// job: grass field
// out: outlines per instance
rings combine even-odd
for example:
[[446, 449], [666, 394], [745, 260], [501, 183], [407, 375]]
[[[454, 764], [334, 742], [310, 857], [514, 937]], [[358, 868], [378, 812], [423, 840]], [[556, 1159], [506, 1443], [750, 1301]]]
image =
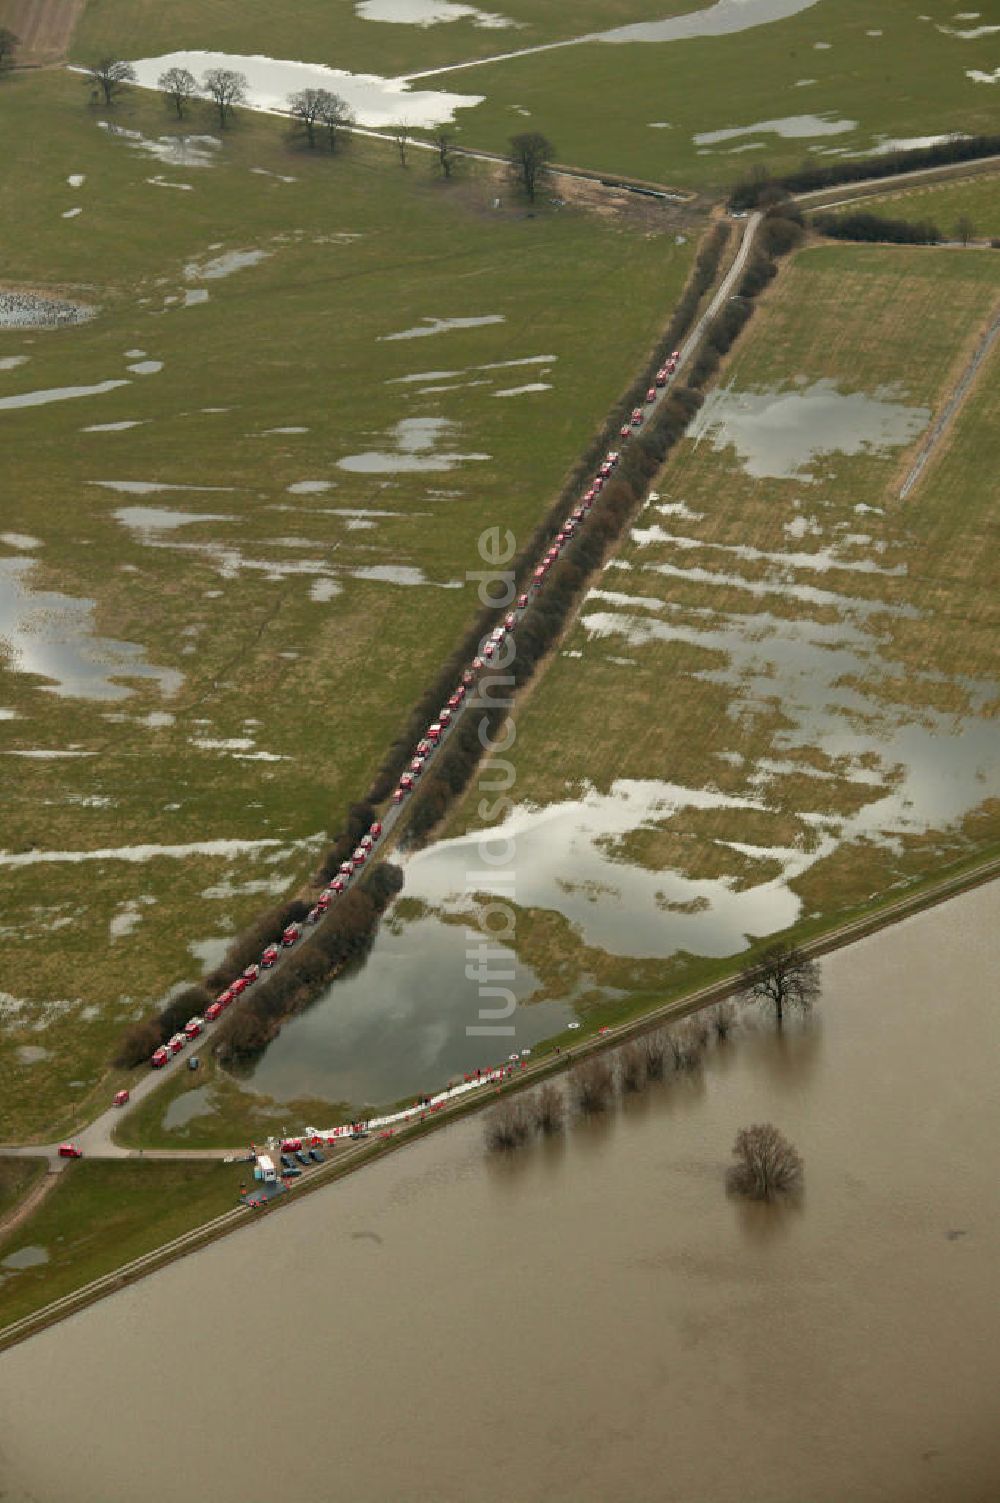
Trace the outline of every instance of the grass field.
[[13, 1322], [237, 1205], [240, 1183], [247, 1179], [247, 1166], [194, 1161], [176, 1164], [151, 1161], [97, 1162], [73, 1164], [41, 1206], [0, 1249], [3, 1259], [27, 1248], [44, 1250], [48, 1258], [37, 1264], [6, 1272], [0, 1283], [0, 1327]]
[[[3, 104], [15, 128], [5, 181], [23, 209], [0, 227], [5, 280], [77, 295], [102, 307], [90, 324], [50, 331], [0, 331], [0, 419], [6, 444], [0, 582], [17, 652], [0, 672], [1, 742], [8, 791], [0, 836], [7, 967], [0, 1137], [69, 1128], [105, 1067], [112, 1035], [172, 984], [201, 973], [236, 926], [310, 874], [328, 828], [363, 790], [416, 696], [475, 610], [474, 588], [462, 588], [482, 528], [500, 521], [524, 538], [668, 317], [689, 265], [697, 224], [679, 242], [676, 212], [624, 222], [566, 209], [526, 217], [518, 205], [493, 211], [494, 184], [471, 171], [445, 189], [421, 160], [405, 173], [383, 147], [361, 142], [340, 160], [292, 152], [278, 123], [252, 116], [206, 152], [211, 165], [172, 166], [100, 128], [76, 79], [55, 72], [8, 81]], [[157, 97], [138, 93], [116, 114], [117, 124], [157, 140], [170, 126]], [[9, 395], [114, 381], [115, 389], [38, 406], [2, 407]], [[219, 278], [217, 258], [234, 250], [263, 257]], [[246, 842], [231, 854], [198, 851], [210, 841]], [[470, 321], [420, 338], [436, 319]], [[96, 859], [93, 852], [124, 850], [137, 859]]]
[[876, 194], [864, 200], [863, 208], [892, 217], [905, 218], [912, 221], [931, 219], [946, 236], [952, 236], [960, 219], [966, 217], [972, 221], [977, 239], [1000, 236], [1000, 175], [993, 174], [967, 178], [959, 182], [943, 182], [939, 185], [907, 189], [901, 186], [894, 191]]
[[[903, 504], [897, 492], [930, 413], [947, 397], [1000, 293], [1000, 270], [991, 252], [822, 247], [801, 252], [771, 289], [691, 437], [674, 453], [628, 544], [606, 569], [549, 671], [517, 718], [514, 836], [519, 956], [545, 976], [546, 995], [570, 996], [608, 1016], [656, 987], [697, 979], [756, 935], [798, 924], [812, 930], [1000, 840], [1000, 769], [996, 752], [1000, 694], [996, 628], [1000, 390], [996, 350], [916, 489]], [[481, 823], [471, 797], [457, 810], [448, 833], [458, 837]]]
[[[46, 1171], [46, 1161], [42, 1158], [22, 1158], [6, 1157], [0, 1159], [0, 1220], [24, 1197], [36, 1182]], [[0, 1259], [4, 1255], [0, 1251]]]
[[883, 141], [995, 128], [995, 89], [968, 74], [990, 72], [996, 63], [991, 37], [970, 35], [946, 0], [930, 0], [919, 14], [902, 0], [820, 0], [787, 19], [753, 26], [736, 33], [662, 41], [592, 42], [478, 65], [479, 59], [698, 10], [677, 0], [589, 0], [584, 5], [520, 0], [496, 13], [518, 24], [494, 29], [468, 19], [428, 26], [390, 24], [364, 19], [349, 0], [298, 7], [294, 45], [288, 42], [285, 16], [255, 0], [236, 8], [217, 0], [201, 6], [182, 0], [168, 8], [148, 0], [90, 0], [76, 34], [71, 53], [83, 60], [111, 47], [130, 57], [157, 56], [176, 49], [197, 48], [294, 58], [382, 76], [448, 68], [417, 86], [485, 96], [479, 107], [457, 111], [456, 126], [461, 142], [496, 151], [515, 130], [540, 129], [554, 142], [562, 161], [674, 183], [729, 185], [751, 165], [785, 170], [819, 154], [870, 151]]

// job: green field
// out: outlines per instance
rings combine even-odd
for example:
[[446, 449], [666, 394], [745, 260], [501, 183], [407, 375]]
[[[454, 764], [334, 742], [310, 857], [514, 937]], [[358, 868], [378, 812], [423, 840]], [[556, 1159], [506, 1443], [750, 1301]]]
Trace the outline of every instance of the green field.
[[391, 76], [445, 68], [414, 86], [485, 97], [477, 107], [458, 109], [455, 128], [462, 143], [497, 152], [517, 130], [541, 130], [555, 143], [560, 160], [603, 171], [622, 172], [668, 183], [727, 186], [751, 166], [787, 170], [819, 153], [832, 156], [871, 150], [886, 141], [995, 129], [995, 89], [967, 75], [996, 66], [989, 38], [969, 36], [946, 0], [930, 0], [919, 14], [903, 0], [819, 0], [794, 16], [734, 33], [676, 40], [584, 43], [478, 65], [481, 59], [704, 9], [674, 0], [594, 0], [571, 6], [551, 0], [484, 9], [518, 23], [515, 27], [478, 27], [471, 19], [427, 26], [378, 23], [357, 15], [351, 0], [297, 7], [294, 45], [288, 44], [286, 17], [256, 0], [236, 9], [217, 0], [201, 6], [182, 0], [168, 8], [148, 0], [90, 0], [73, 41], [72, 56], [83, 61], [109, 48], [134, 58], [199, 47], [325, 63], [345, 70]]
[[[0, 333], [1, 374], [0, 397], [119, 380], [102, 394], [0, 411], [6, 449], [0, 565], [12, 616], [27, 623], [0, 677], [0, 742], [8, 788], [0, 837], [0, 883], [9, 934], [0, 1137], [63, 1130], [83, 1115], [122, 1023], [214, 959], [235, 927], [310, 875], [327, 833], [364, 789], [418, 694], [474, 613], [474, 588], [463, 586], [482, 528], [501, 521], [524, 539], [669, 316], [701, 228], [675, 216], [611, 221], [568, 209], [527, 217], [516, 202], [494, 211], [495, 183], [471, 170], [444, 187], [421, 161], [404, 173], [389, 150], [363, 141], [335, 160], [292, 150], [279, 123], [250, 116], [208, 152], [211, 166], [170, 166], [102, 128], [72, 76], [48, 72], [7, 82], [2, 102], [16, 128], [5, 171], [8, 190], [24, 208], [0, 227], [5, 282], [70, 293], [100, 305], [100, 315], [79, 328]], [[116, 113], [117, 124], [154, 140], [170, 128], [157, 97], [137, 92]], [[231, 250], [264, 256], [221, 279], [196, 272]], [[419, 338], [391, 338], [437, 319], [489, 320]], [[249, 843], [231, 856], [183, 851], [217, 839]], [[91, 852], [122, 849], [142, 859], [93, 859]]]
[[956, 182], [944, 181], [937, 185], [907, 189], [901, 186], [893, 191], [880, 193], [864, 199], [863, 209], [912, 221], [931, 219], [946, 237], [952, 236], [960, 219], [967, 217], [974, 227], [975, 239], [1000, 236], [1000, 175], [983, 175]]
[[[793, 924], [813, 931], [1000, 840], [1000, 771], [996, 758], [998, 693], [996, 519], [1000, 465], [1000, 392], [996, 348], [919, 483], [904, 503], [898, 492], [928, 418], [950, 392], [1000, 294], [1000, 268], [990, 252], [828, 247], [804, 250], [773, 285], [691, 435], [673, 454], [627, 545], [605, 570], [542, 683], [517, 716], [515, 866], [537, 894], [536, 860], [554, 873], [543, 898], [519, 899], [517, 942], [520, 957], [544, 977], [544, 996], [571, 996], [607, 1016], [641, 996], [713, 973], [714, 960], [742, 950], [744, 938]], [[471, 797], [454, 814], [448, 834], [478, 829], [481, 818]]]
[[110, 1161], [73, 1164], [43, 1203], [0, 1248], [0, 1259], [6, 1259], [26, 1248], [44, 1250], [47, 1259], [32, 1266], [5, 1271], [0, 1283], [0, 1327], [7, 1325], [237, 1205], [247, 1166], [193, 1161], [185, 1163]]

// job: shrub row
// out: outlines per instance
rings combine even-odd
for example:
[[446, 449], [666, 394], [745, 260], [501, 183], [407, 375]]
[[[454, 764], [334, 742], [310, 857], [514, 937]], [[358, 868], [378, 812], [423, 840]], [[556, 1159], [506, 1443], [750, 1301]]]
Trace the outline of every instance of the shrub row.
[[847, 159], [824, 165], [809, 162], [789, 174], [773, 177], [759, 169], [736, 185], [729, 199], [730, 208], [739, 211], [757, 207], [776, 187], [787, 192], [802, 193], [840, 184], [888, 177], [954, 162], [962, 162], [1000, 154], [1000, 135], [986, 134], [969, 137], [952, 137], [935, 145], [859, 158]]
[[931, 221], [914, 222], [883, 217], [870, 212], [859, 211], [843, 214], [817, 213], [811, 217], [811, 225], [819, 232], [831, 238], [860, 242], [884, 242], [908, 244], [938, 244], [943, 238], [937, 226]]
[[228, 1015], [218, 1034], [215, 1049], [221, 1059], [240, 1062], [257, 1056], [278, 1033], [283, 1022], [305, 1008], [346, 964], [363, 958], [372, 947], [382, 913], [403, 886], [403, 874], [399, 867], [385, 861], [374, 868], [360, 885], [351, 888], [336, 904], [308, 938], [300, 942], [275, 970], [257, 982], [240, 1000], [240, 1005]]

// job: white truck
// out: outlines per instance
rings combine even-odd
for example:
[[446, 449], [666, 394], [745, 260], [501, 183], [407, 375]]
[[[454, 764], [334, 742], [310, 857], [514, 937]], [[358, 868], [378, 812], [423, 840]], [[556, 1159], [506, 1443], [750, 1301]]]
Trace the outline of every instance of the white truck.
[[258, 1154], [254, 1169], [254, 1179], [264, 1183], [277, 1183], [277, 1174], [273, 1160], [267, 1154]]

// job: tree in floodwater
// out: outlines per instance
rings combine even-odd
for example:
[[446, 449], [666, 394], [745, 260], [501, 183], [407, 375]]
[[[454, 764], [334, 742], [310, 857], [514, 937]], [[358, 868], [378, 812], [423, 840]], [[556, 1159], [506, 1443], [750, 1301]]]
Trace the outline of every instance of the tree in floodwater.
[[560, 1088], [550, 1081], [545, 1083], [528, 1099], [536, 1128], [545, 1135], [551, 1135], [563, 1129], [565, 1113], [565, 1098]]
[[158, 76], [157, 87], [173, 105], [178, 119], [182, 119], [187, 103], [198, 94], [198, 84], [194, 76], [186, 67], [171, 67]]
[[777, 1026], [781, 1028], [786, 1009], [795, 1008], [807, 1013], [822, 993], [818, 963], [796, 948], [783, 942], [767, 947], [757, 962], [745, 969], [739, 980], [739, 990], [743, 1000], [773, 1007]]
[[623, 1046], [618, 1055], [618, 1074], [622, 1090], [626, 1093], [636, 1093], [642, 1090], [646, 1083], [646, 1056], [642, 1044], [636, 1040]]
[[709, 1017], [710, 1025], [716, 1036], [720, 1041], [725, 1040], [735, 1027], [735, 1010], [732, 1003], [728, 1001], [721, 1001], [710, 1010]]
[[136, 74], [132, 64], [115, 57], [109, 56], [101, 59], [85, 68], [84, 75], [90, 85], [103, 93], [105, 106], [110, 107], [115, 103], [115, 98], [128, 84], [136, 81]]
[[649, 1080], [661, 1080], [664, 1074], [668, 1044], [667, 1035], [661, 1027], [645, 1034], [641, 1041], [644, 1056], [645, 1072]]
[[231, 69], [215, 68], [209, 70], [203, 75], [201, 84], [202, 92], [212, 99], [218, 111], [220, 128], [225, 128], [229, 116], [237, 105], [245, 103], [247, 97], [248, 81], [243, 73]]
[[547, 172], [549, 164], [556, 151], [550, 141], [539, 132], [526, 132], [510, 137], [510, 168], [513, 176], [523, 189], [530, 202], [534, 202], [538, 188]]
[[17, 48], [20, 44], [20, 38], [6, 27], [0, 27], [0, 75], [11, 70], [15, 66]]
[[343, 98], [329, 91], [321, 91], [324, 97], [321, 103], [320, 120], [326, 129], [328, 146], [331, 152], [336, 151], [338, 140], [355, 121], [355, 115]]
[[520, 1097], [501, 1102], [488, 1114], [484, 1126], [484, 1135], [487, 1147], [493, 1151], [508, 1151], [523, 1146], [531, 1135], [533, 1127], [532, 1117], [525, 1102]]
[[727, 1185], [731, 1192], [759, 1200], [771, 1200], [777, 1195], [794, 1193], [802, 1187], [804, 1168], [802, 1158], [786, 1138], [773, 1124], [765, 1123], [743, 1128], [738, 1132], [733, 1149], [735, 1162], [728, 1172]]
[[606, 1110], [613, 1093], [614, 1078], [611, 1064], [605, 1055], [596, 1055], [575, 1065], [570, 1072], [569, 1077], [573, 1094], [580, 1111], [587, 1115], [594, 1115]]

